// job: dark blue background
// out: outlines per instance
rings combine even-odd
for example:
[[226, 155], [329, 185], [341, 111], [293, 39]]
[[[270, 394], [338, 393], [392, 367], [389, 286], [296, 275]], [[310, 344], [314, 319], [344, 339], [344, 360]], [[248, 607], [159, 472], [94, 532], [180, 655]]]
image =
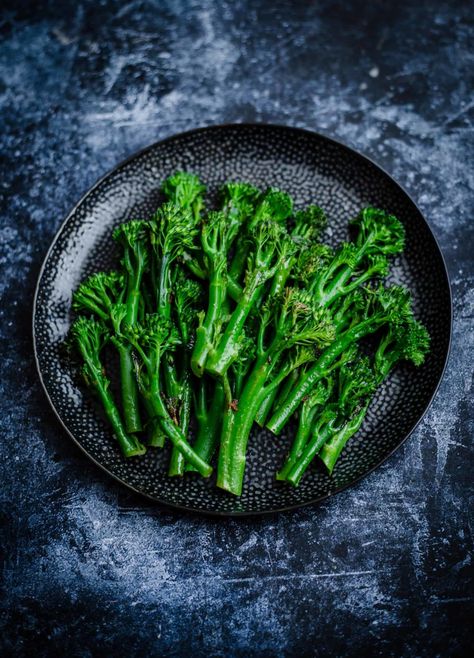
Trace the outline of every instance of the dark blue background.
[[[188, 1], [72, 2], [6, 2], [0, 18], [1, 264], [2, 399], [1, 484], [4, 559], [1, 640], [4, 655], [128, 656], [457, 656], [465, 653], [473, 640], [467, 623], [472, 616], [472, 540], [469, 512], [472, 478], [473, 251], [474, 193], [473, 11], [471, 2], [318, 2]], [[455, 320], [452, 352], [447, 373], [433, 406], [409, 441], [383, 466], [358, 485], [316, 507], [262, 519], [222, 521], [182, 515], [159, 508], [125, 490], [88, 462], [59, 426], [41, 390], [34, 367], [30, 327], [33, 290], [43, 257], [65, 214], [94, 181], [123, 158], [151, 142], [183, 130], [213, 123], [256, 120], [303, 126], [336, 137], [376, 159], [408, 189], [423, 210], [445, 253], [453, 287]]]

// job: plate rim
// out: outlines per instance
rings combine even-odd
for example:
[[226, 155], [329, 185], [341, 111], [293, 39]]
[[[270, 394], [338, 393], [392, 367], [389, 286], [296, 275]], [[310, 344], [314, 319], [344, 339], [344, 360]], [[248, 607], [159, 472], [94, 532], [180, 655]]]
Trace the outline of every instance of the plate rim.
[[[433, 403], [445, 375], [452, 347], [453, 323], [454, 316], [452, 287], [448, 269], [444, 255], [437, 238], [425, 216], [409, 192], [382, 166], [369, 156], [334, 137], [306, 128], [284, 124], [261, 122], [229, 122], [218, 124], [209, 124], [170, 135], [154, 142], [132, 153], [104, 174], [82, 194], [80, 198], [67, 214], [56, 231], [43, 260], [38, 275], [33, 298], [32, 329], [33, 352], [37, 371], [44, 393], [56, 417], [70, 438], [91, 461], [110, 477], [138, 495], [173, 512], [182, 512], [215, 518], [268, 516], [318, 504], [327, 499], [359, 483], [391, 458], [410, 437], [422, 421]], [[449, 301], [449, 331], [448, 342], [442, 369], [432, 394], [421, 414], [417, 420], [395, 447], [371, 468], [348, 483], [330, 492], [307, 501], [273, 509], [256, 511], [211, 511], [174, 503], [159, 499], [136, 488], [119, 477], [98, 461], [86, 450], [65, 424], [50, 395], [45, 383], [39, 362], [36, 331], [35, 327], [37, 310], [37, 301], [44, 272], [51, 254], [68, 222], [85, 199], [110, 176], [135, 159], [161, 145], [184, 137], [206, 132], [231, 128], [235, 129], [264, 128], [303, 133], [335, 145], [364, 160], [379, 170], [407, 197], [421, 217], [429, 231], [440, 256], [446, 281]]]

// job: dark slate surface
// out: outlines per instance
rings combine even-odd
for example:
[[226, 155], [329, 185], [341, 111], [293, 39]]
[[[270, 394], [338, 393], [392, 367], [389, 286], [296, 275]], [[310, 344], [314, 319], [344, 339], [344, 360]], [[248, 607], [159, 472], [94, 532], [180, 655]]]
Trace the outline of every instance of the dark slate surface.
[[[472, 486], [473, 240], [473, 53], [472, 4], [467, 2], [301, 2], [165, 1], [24, 3], [4, 1], [0, 20], [1, 228], [2, 435], [1, 486], [3, 535], [2, 655], [141, 656], [302, 656], [457, 656], [465, 653], [471, 641], [468, 621], [472, 613], [472, 540], [468, 510]], [[87, 461], [59, 426], [40, 388], [33, 363], [30, 324], [34, 286], [44, 254], [64, 215], [97, 178], [126, 156], [155, 140], [198, 125], [245, 120], [280, 122], [315, 129], [338, 138], [372, 156], [405, 185], [421, 206], [444, 250], [453, 286], [455, 314], [453, 348], [446, 376], [433, 406], [413, 436], [387, 463], [355, 487], [316, 507], [268, 518], [222, 521], [182, 515], [161, 509], [124, 490]]]

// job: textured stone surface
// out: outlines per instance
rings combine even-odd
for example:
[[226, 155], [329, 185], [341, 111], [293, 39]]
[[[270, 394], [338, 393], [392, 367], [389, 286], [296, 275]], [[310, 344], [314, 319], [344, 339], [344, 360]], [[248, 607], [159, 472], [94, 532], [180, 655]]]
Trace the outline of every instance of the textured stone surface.
[[[74, 656], [204, 655], [219, 656], [353, 655], [408, 656], [463, 655], [472, 641], [467, 623], [472, 615], [472, 542], [469, 507], [472, 490], [472, 366], [474, 355], [472, 262], [474, 225], [472, 8], [466, 2], [315, 2], [121, 2], [5, 2], [0, 18], [1, 224], [2, 439], [0, 448], [3, 552], [2, 654], [51, 656], [55, 651]], [[442, 245], [451, 275], [455, 310], [453, 348], [446, 376], [433, 406], [413, 436], [387, 463], [355, 487], [316, 507], [264, 519], [221, 521], [177, 514], [158, 508], [122, 489], [86, 460], [57, 424], [37, 381], [31, 349], [30, 317], [35, 281], [46, 250], [64, 215], [97, 178], [126, 156], [156, 139], [199, 125], [244, 120], [272, 121], [302, 126], [335, 136], [378, 160], [414, 195]]]

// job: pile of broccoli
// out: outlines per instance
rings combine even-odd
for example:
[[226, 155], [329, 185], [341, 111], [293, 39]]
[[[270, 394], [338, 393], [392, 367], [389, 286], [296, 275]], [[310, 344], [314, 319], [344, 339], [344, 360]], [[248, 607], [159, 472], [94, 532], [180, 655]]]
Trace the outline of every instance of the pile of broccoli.
[[[404, 250], [405, 229], [396, 217], [374, 208], [365, 208], [350, 222], [354, 238], [333, 249], [319, 241], [327, 222], [322, 210], [314, 205], [295, 212], [291, 196], [277, 189], [260, 190], [248, 183], [226, 183], [219, 192], [218, 210], [205, 209], [205, 187], [195, 175], [179, 172], [167, 179], [162, 188], [165, 200], [151, 219], [124, 222], [112, 233], [121, 250], [120, 267], [115, 271], [94, 273], [74, 292], [73, 307], [78, 314], [71, 331], [87, 385], [96, 392], [125, 458], [144, 454], [146, 447], [160, 448], [169, 440], [172, 446], [168, 475], [181, 476], [190, 470], [208, 478], [213, 470], [211, 463], [217, 455], [217, 486], [238, 496], [242, 491], [248, 441], [254, 422], [278, 435], [293, 416], [297, 419], [297, 430], [285, 462], [279, 466], [276, 478], [296, 486], [317, 455], [330, 474], [347, 441], [359, 430], [375, 391], [400, 360], [422, 365], [430, 345], [427, 329], [414, 318], [409, 291], [399, 286], [385, 286], [382, 282], [388, 273], [390, 257]], [[106, 345], [115, 352], [120, 374], [120, 400], [114, 400], [103, 362]]]

